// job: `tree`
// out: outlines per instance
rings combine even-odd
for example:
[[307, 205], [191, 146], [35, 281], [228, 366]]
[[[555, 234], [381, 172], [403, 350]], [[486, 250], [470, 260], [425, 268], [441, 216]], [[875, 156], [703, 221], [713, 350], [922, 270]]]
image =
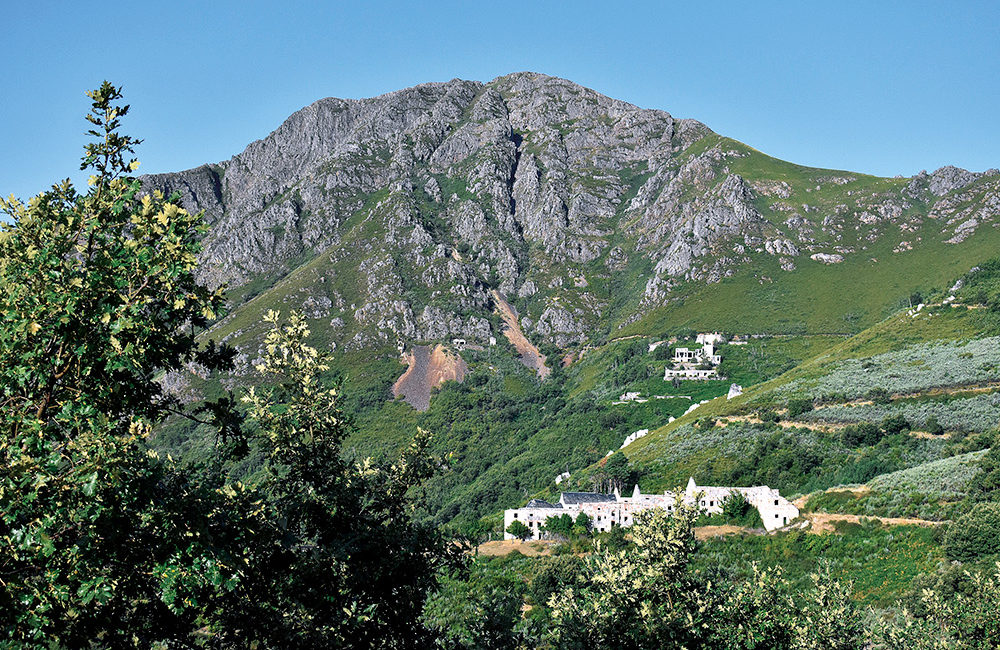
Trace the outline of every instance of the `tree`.
[[944, 547], [948, 557], [961, 561], [970, 561], [986, 555], [1000, 554], [1000, 503], [985, 502], [974, 505], [968, 512], [957, 519], [949, 528], [945, 536]]
[[224, 590], [232, 587], [233, 570], [200, 540], [213, 518], [204, 494], [168, 463], [147, 452], [144, 442], [154, 424], [179, 406], [162, 391], [156, 375], [195, 363], [211, 371], [226, 367], [228, 354], [214, 345], [199, 346], [195, 336], [222, 309], [222, 292], [200, 285], [195, 274], [203, 221], [160, 194], [140, 196], [141, 183], [129, 175], [139, 164], [129, 157], [138, 141], [117, 132], [129, 106], [117, 105], [121, 90], [106, 82], [91, 94], [90, 136], [81, 168], [93, 171], [88, 192], [80, 195], [67, 179], [24, 204], [13, 197], [0, 203], [13, 222], [0, 227], [0, 308], [5, 323], [0, 332], [0, 627], [11, 644], [44, 645], [57, 638], [64, 647], [83, 647], [97, 639], [108, 646], [149, 645], [163, 638], [186, 638], [201, 625], [172, 610], [164, 585], [171, 580], [164, 567], [172, 561], [180, 572], [197, 567], [198, 577]]
[[577, 516], [574, 522], [574, 531], [581, 535], [589, 534], [592, 528], [592, 520], [586, 513], [581, 511]]
[[872, 423], [867, 422], [863, 422], [856, 425], [850, 425], [841, 430], [841, 437], [844, 443], [849, 446], [855, 446], [866, 445], [871, 446], [877, 444], [882, 437], [883, 433], [880, 427]]
[[688, 567], [694, 547], [693, 524], [698, 515], [696, 509], [679, 502], [673, 515], [659, 508], [639, 513], [631, 529], [633, 544], [620, 551], [599, 552], [587, 557], [578, 586], [568, 586], [551, 597], [550, 642], [558, 648], [585, 648], [697, 647], [706, 610], [702, 609], [702, 592]]
[[606, 489], [610, 492], [616, 488], [623, 492], [635, 482], [636, 476], [635, 472], [631, 469], [626, 455], [622, 452], [616, 452], [607, 458], [603, 470], [603, 475], [605, 479], [602, 483], [606, 485]]
[[224, 600], [217, 608], [214, 630], [242, 630], [241, 646], [318, 648], [333, 647], [374, 647], [390, 639], [396, 648], [422, 647], [432, 639], [419, 622], [426, 595], [436, 586], [438, 573], [456, 566], [459, 548], [446, 542], [433, 526], [414, 522], [411, 515], [416, 505], [410, 491], [433, 472], [438, 462], [425, 453], [431, 437], [420, 429], [409, 449], [392, 464], [378, 464], [369, 459], [351, 463], [341, 455], [341, 444], [346, 433], [345, 419], [338, 406], [339, 388], [323, 384], [322, 373], [329, 369], [330, 357], [305, 344], [310, 332], [302, 315], [293, 312], [285, 323], [272, 310], [264, 318], [273, 327], [264, 342], [265, 356], [257, 370], [275, 381], [273, 388], [251, 389], [244, 398], [255, 433], [248, 447], [265, 461], [252, 485], [225, 485], [235, 495], [231, 509], [243, 514], [251, 531], [240, 535], [250, 543], [233, 550], [245, 568], [244, 583], [248, 598]]
[[532, 536], [532, 530], [522, 522], [518, 520], [515, 520], [507, 527], [506, 532], [523, 542]]
[[[419, 624], [419, 613], [440, 568], [450, 566], [457, 551], [433, 529], [413, 523], [411, 489], [436, 466], [424, 452], [429, 436], [419, 431], [411, 449], [392, 465], [346, 462], [339, 453], [345, 422], [336, 405], [337, 391], [319, 380], [327, 360], [303, 342], [309, 333], [298, 315], [281, 327], [274, 313], [261, 372], [282, 378], [279, 385], [248, 394], [250, 427], [242, 427], [229, 398], [187, 409], [162, 391], [158, 375], [196, 365], [211, 372], [227, 369], [233, 353], [196, 337], [222, 309], [224, 292], [200, 285], [195, 272], [204, 223], [163, 194], [141, 195], [141, 182], [129, 176], [139, 163], [129, 157], [137, 141], [117, 132], [128, 107], [116, 105], [121, 91], [107, 82], [91, 94], [94, 143], [87, 146], [83, 167], [94, 170], [88, 194], [80, 195], [67, 180], [25, 204], [13, 199], [0, 203], [14, 222], [0, 228], [0, 404], [0, 629], [8, 647], [295, 647], [374, 646], [389, 638], [399, 648], [426, 645], [430, 634]], [[195, 418], [219, 431], [217, 452], [206, 466], [181, 469], [146, 446], [146, 438], [169, 413]], [[235, 480], [237, 464], [253, 461], [257, 470], [251, 483]]]
[[567, 512], [559, 516], [551, 516], [546, 519], [544, 526], [544, 531], [548, 534], [568, 539], [573, 536], [573, 527], [574, 523], [573, 519]]
[[788, 400], [788, 417], [792, 419], [813, 410], [814, 407], [813, 400], [808, 398], [796, 398]]
[[928, 433], [932, 435], [942, 435], [945, 431], [943, 426], [939, 422], [936, 416], [932, 415], [925, 421], [925, 428]]
[[893, 435], [909, 431], [911, 428], [909, 421], [901, 414], [890, 416], [888, 416], [882, 421], [881, 428], [885, 431], [887, 435]]
[[486, 648], [501, 650], [530, 647], [526, 641], [522, 620], [524, 581], [516, 567], [502, 560], [488, 563], [477, 563], [465, 571], [452, 573], [442, 579], [440, 588], [429, 598], [422, 617], [423, 624], [437, 635], [438, 647], [475, 649]]

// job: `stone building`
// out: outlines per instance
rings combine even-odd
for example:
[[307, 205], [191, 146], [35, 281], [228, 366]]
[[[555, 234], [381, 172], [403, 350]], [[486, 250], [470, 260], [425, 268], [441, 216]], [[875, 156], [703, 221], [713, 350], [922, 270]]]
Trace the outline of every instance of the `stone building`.
[[[615, 526], [627, 527], [632, 525], [637, 514], [645, 510], [659, 507], [670, 513], [675, 509], [677, 501], [675, 493], [667, 491], [661, 494], [643, 494], [636, 484], [631, 496], [623, 497], [617, 490], [613, 493], [562, 492], [558, 503], [551, 503], [538, 499], [532, 499], [524, 507], [506, 510], [504, 514], [504, 539], [514, 539], [506, 530], [515, 521], [520, 521], [528, 527], [532, 534], [531, 539], [540, 539], [541, 530], [548, 518], [568, 514], [574, 519], [582, 512], [589, 516], [594, 532], [606, 532]], [[797, 507], [779, 494], [778, 490], [765, 486], [745, 487], [697, 486], [692, 476], [681, 498], [683, 503], [696, 506], [709, 515], [722, 512], [722, 502], [732, 493], [741, 493], [753, 507], [757, 508], [766, 530], [774, 530], [785, 526], [800, 515]]]

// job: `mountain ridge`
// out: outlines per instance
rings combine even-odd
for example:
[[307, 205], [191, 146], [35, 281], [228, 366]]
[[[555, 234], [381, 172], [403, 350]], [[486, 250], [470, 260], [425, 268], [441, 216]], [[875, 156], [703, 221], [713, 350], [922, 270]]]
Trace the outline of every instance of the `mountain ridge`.
[[[490, 291], [496, 289], [518, 307], [526, 334], [538, 342], [565, 349], [587, 345], [648, 319], [649, 313], [673, 309], [684, 296], [714, 291], [723, 280], [748, 276], [764, 285], [816, 264], [834, 266], [890, 239], [897, 256], [933, 240], [951, 246], [972, 238], [991, 239], [1000, 209], [1000, 174], [946, 167], [909, 178], [887, 178], [787, 164], [716, 133], [702, 123], [620, 101], [562, 79], [534, 73], [512, 73], [486, 83], [460, 80], [424, 84], [362, 100], [321, 99], [292, 114], [281, 126], [227, 161], [180, 172], [143, 177], [147, 187], [179, 192], [189, 208], [204, 209], [212, 229], [204, 253], [205, 279], [233, 287], [233, 311], [244, 309], [248, 296], [273, 293], [279, 279], [312, 267], [315, 282], [254, 302], [310, 310], [330, 340], [359, 348], [460, 337], [481, 342], [499, 333]], [[223, 332], [239, 339], [251, 334], [249, 325]], [[354, 280], [354, 287], [333, 287], [335, 275]], [[870, 324], [885, 313], [866, 313], [858, 318]]]

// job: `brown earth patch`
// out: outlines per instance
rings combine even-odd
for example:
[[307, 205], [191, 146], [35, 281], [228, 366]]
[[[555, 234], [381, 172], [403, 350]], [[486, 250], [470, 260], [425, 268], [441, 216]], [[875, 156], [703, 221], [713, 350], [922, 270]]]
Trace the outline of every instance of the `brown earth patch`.
[[703, 540], [715, 537], [719, 537], [741, 533], [749, 529], [745, 527], [732, 525], [709, 525], [694, 528], [694, 532], [697, 539]]
[[406, 356], [408, 368], [393, 386], [393, 394], [397, 397], [402, 396], [404, 400], [418, 410], [423, 411], [429, 407], [431, 390], [449, 380], [463, 382], [467, 371], [467, 365], [461, 357], [449, 351], [443, 345], [439, 344], [432, 348], [428, 346], [416, 346]]
[[888, 526], [911, 525], [930, 527], [938, 526], [946, 522], [907, 518], [881, 517], [846, 514], [820, 513], [804, 513], [803, 518], [810, 522], [809, 532], [816, 534], [832, 533], [836, 531], [835, 522], [861, 523], [861, 519], [868, 520], [874, 520]]
[[[831, 432], [840, 430], [852, 425], [852, 423], [834, 422], [811, 422], [791, 420], [779, 420], [776, 425], [782, 428], [803, 428], [815, 431], [822, 431]], [[729, 423], [736, 422], [745, 422], [753, 424], [760, 424], [761, 420], [755, 416], [737, 415], [732, 415], [721, 418], [729, 422], [719, 422], [724, 426]], [[923, 431], [911, 430], [907, 434], [915, 438], [934, 439], [947, 438], [951, 437], [953, 433], [946, 433], [938, 435]]]
[[523, 542], [516, 540], [497, 540], [495, 541], [489, 541], [479, 545], [477, 551], [479, 554], [487, 556], [503, 556], [508, 554], [515, 550], [527, 556], [542, 556], [551, 555], [553, 547], [560, 542], [549, 540], [538, 540]]
[[503, 334], [519, 353], [521, 363], [527, 367], [534, 369], [542, 379], [548, 376], [552, 370], [545, 365], [546, 356], [541, 354], [537, 348], [525, 337], [520, 327], [516, 310], [495, 290], [491, 291], [498, 310], [505, 323]]

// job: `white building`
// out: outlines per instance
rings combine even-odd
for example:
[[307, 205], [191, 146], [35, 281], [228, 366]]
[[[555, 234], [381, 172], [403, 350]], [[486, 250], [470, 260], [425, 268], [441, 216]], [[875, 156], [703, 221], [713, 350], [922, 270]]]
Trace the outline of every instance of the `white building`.
[[701, 333], [696, 336], [696, 342], [700, 344], [711, 344], [716, 345], [724, 342], [724, 335], [718, 332], [711, 333]]
[[682, 379], [710, 379], [718, 376], [716, 368], [723, 360], [715, 345], [722, 339], [722, 334], [698, 334], [698, 341], [702, 347], [695, 348], [681, 347], [675, 348], [671, 366], [665, 370], [664, 380], [669, 381], [675, 378]]
[[[632, 526], [635, 515], [647, 509], [659, 507], [670, 513], [676, 508], [676, 498], [674, 493], [667, 491], [662, 494], [642, 494], [637, 484], [630, 497], [622, 497], [617, 490], [612, 494], [577, 492], [565, 492], [561, 494], [559, 502], [554, 504], [538, 499], [531, 499], [524, 508], [507, 509], [504, 514], [504, 539], [514, 539], [512, 535], [506, 532], [513, 521], [522, 521], [531, 531], [531, 540], [540, 538], [541, 529], [549, 517], [558, 517], [567, 513], [574, 519], [583, 511], [590, 519], [594, 532], [606, 532], [615, 526]], [[753, 507], [757, 508], [766, 530], [774, 530], [785, 526], [800, 515], [796, 506], [781, 496], [777, 490], [766, 486], [736, 487], [698, 486], [691, 477], [681, 499], [685, 504], [694, 505], [709, 515], [722, 512], [722, 502], [732, 493], [741, 493]]]

